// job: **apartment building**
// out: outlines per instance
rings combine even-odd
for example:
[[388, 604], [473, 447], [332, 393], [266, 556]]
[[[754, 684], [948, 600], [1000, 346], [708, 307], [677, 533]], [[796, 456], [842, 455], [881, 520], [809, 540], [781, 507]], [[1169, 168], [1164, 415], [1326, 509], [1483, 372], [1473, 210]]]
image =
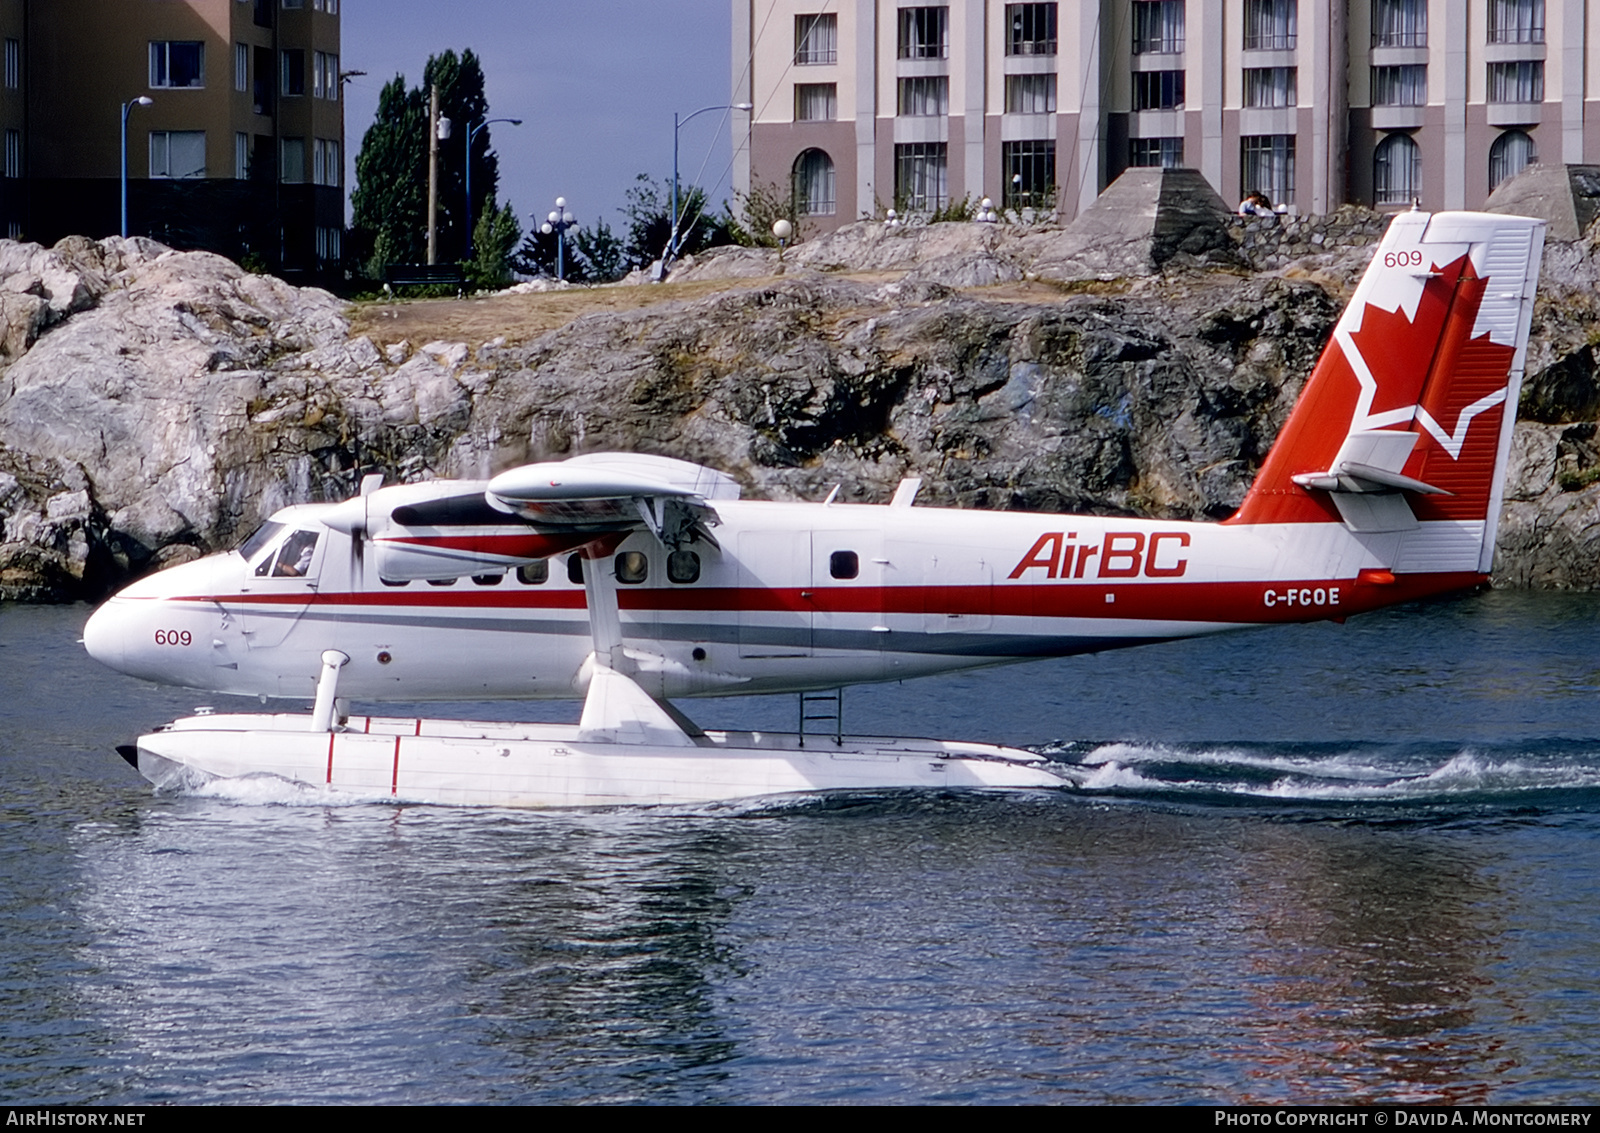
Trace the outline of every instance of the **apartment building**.
[[145, 97], [151, 102], [126, 109], [130, 231], [186, 248], [206, 248], [237, 258], [249, 256], [288, 274], [327, 274], [339, 268], [343, 227], [344, 135], [338, 0], [0, 0], [0, 33], [4, 39], [4, 86], [0, 90], [0, 128], [4, 128], [5, 166], [0, 191], [0, 222], [6, 235], [49, 243], [71, 233], [102, 237], [119, 231], [123, 107]]
[[1296, 212], [1323, 213], [1348, 201], [1383, 207], [1474, 208], [1497, 183], [1534, 161], [1599, 162], [1600, 0], [1066, 0], [1024, 3], [984, 0], [912, 5], [890, 0], [733, 0], [732, 101], [754, 104], [748, 121], [735, 124], [735, 187], [784, 186], [816, 231], [889, 209], [928, 211], [985, 195], [1012, 208], [1052, 209], [1069, 219], [1130, 165], [1195, 167], [1230, 202], [1256, 191]]

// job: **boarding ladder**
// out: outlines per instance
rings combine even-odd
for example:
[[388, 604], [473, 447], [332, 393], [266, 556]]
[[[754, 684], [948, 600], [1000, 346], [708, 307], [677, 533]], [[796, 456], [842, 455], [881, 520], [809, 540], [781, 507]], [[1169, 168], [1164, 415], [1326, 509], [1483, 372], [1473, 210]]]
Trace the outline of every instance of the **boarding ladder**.
[[819, 738], [829, 738], [830, 731], [820, 726], [832, 722], [831, 738], [836, 747], [842, 746], [842, 687], [820, 692], [803, 692], [799, 694], [799, 746], [805, 748], [807, 735]]

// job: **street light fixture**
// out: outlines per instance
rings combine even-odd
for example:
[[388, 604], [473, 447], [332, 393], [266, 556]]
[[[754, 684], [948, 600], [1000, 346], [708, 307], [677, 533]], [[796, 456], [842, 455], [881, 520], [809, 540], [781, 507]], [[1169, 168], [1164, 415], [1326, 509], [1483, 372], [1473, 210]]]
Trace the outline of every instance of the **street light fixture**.
[[127, 126], [129, 115], [135, 106], [151, 106], [154, 100], [147, 96], [140, 96], [135, 99], [121, 104], [121, 163], [120, 186], [121, 216], [121, 236], [125, 239], [128, 235], [128, 161]]
[[541, 227], [541, 231], [545, 234], [555, 233], [558, 238], [558, 251], [557, 274], [558, 280], [564, 280], [564, 233], [570, 228], [575, 226], [576, 222], [574, 215], [566, 209], [566, 198], [556, 197], [556, 209], [549, 213], [546, 221]]
[[474, 239], [472, 217], [472, 193], [471, 189], [472, 143], [475, 136], [492, 123], [502, 122], [518, 126], [522, 125], [522, 120], [515, 118], [497, 118], [486, 120], [476, 125], [470, 124], [466, 135], [466, 212], [467, 258], [471, 260], [474, 250]]
[[674, 117], [673, 180], [671, 230], [668, 252], [664, 260], [664, 266], [675, 260], [680, 246], [679, 229], [680, 222], [679, 205], [679, 131], [681, 126], [701, 114], [716, 110], [736, 110], [748, 112], [754, 108], [752, 103], [739, 103], [737, 104], [721, 104], [702, 108], [681, 119], [675, 110]]

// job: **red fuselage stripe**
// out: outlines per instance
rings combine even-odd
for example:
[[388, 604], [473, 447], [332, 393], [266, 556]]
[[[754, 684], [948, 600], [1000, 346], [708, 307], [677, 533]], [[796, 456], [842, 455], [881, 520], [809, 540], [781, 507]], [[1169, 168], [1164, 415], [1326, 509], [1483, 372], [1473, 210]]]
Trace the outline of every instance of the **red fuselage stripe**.
[[[1393, 584], [1377, 585], [1350, 579], [1322, 579], [1220, 582], [1158, 581], [1119, 583], [1096, 580], [961, 586], [857, 586], [818, 588], [744, 588], [620, 589], [620, 609], [637, 613], [730, 613], [970, 615], [1059, 618], [1105, 618], [1238, 623], [1299, 621], [1347, 615], [1481, 584], [1487, 576], [1474, 572], [1395, 574]], [[185, 596], [170, 600], [221, 605], [371, 608], [390, 610], [583, 611], [586, 607], [584, 591], [499, 591], [476, 588], [462, 592], [369, 592]]]

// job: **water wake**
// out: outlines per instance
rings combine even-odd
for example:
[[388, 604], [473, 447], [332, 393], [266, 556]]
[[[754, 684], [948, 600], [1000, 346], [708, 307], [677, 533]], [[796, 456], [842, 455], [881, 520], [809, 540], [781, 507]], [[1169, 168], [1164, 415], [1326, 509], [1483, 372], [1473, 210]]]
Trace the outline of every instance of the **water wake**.
[[1512, 806], [1570, 804], [1600, 805], [1600, 744], [1593, 741], [1549, 741], [1514, 745], [1459, 747], [1372, 744], [1358, 747], [1293, 744], [1206, 745], [1060, 742], [1039, 749], [1074, 787], [1082, 792], [1223, 802], [1488, 804]]

